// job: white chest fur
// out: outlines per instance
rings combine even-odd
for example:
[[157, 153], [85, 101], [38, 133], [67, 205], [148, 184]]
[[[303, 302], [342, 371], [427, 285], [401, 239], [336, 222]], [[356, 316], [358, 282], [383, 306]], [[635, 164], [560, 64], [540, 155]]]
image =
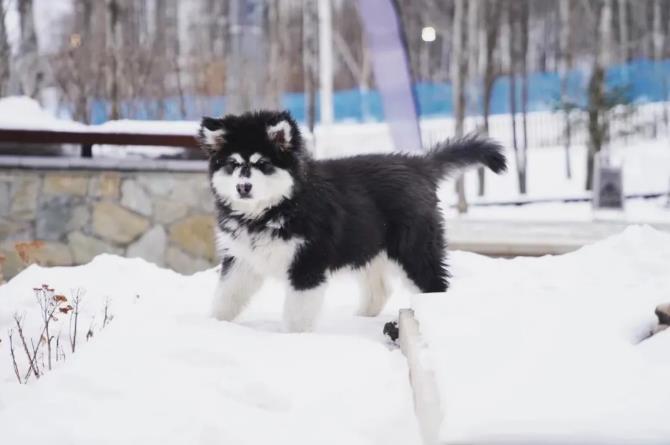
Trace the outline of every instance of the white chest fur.
[[279, 278], [285, 278], [288, 270], [298, 249], [304, 241], [298, 237], [287, 240], [271, 236], [270, 231], [266, 231], [250, 233], [246, 228], [228, 220], [226, 227], [233, 230], [231, 234], [217, 229], [216, 237], [218, 250], [220, 255], [230, 255], [246, 262], [259, 274], [266, 276], [270, 275]]

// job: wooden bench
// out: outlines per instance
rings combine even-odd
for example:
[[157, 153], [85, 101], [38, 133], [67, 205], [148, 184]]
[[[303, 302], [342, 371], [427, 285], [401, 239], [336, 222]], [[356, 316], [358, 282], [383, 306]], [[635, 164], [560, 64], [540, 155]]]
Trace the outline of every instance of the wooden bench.
[[47, 144], [75, 144], [81, 146], [81, 157], [92, 158], [92, 145], [118, 145], [180, 147], [190, 149], [197, 149], [198, 145], [195, 135], [180, 134], [112, 132], [96, 131], [73, 131], [18, 129], [0, 129], [0, 143]]

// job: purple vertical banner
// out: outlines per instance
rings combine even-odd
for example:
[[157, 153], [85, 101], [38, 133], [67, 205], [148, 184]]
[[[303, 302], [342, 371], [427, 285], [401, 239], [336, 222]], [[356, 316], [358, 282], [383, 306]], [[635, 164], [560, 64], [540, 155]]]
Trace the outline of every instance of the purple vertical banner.
[[377, 88], [382, 98], [383, 107], [385, 118], [389, 126], [396, 149], [407, 151], [416, 151], [422, 149], [421, 136], [418, 118], [418, 107], [416, 98], [414, 93], [403, 29], [396, 6], [393, 0], [358, 0], [358, 7], [372, 58], [374, 75]]

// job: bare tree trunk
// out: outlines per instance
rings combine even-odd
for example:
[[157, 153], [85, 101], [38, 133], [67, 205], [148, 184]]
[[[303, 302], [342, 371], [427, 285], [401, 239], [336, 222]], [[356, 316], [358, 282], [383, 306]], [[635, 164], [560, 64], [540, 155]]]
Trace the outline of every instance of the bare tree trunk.
[[372, 64], [369, 52], [366, 47], [364, 42], [362, 41], [362, 46], [361, 50], [362, 56], [361, 77], [359, 83], [359, 89], [361, 96], [361, 114], [364, 122], [371, 119], [371, 113], [369, 101], [370, 80]]
[[467, 10], [467, 26], [466, 30], [467, 38], [466, 53], [467, 51], [466, 70], [469, 81], [467, 91], [466, 107], [472, 115], [480, 111], [478, 95], [480, 91], [480, 86], [481, 81], [476, 81], [480, 74], [478, 69], [479, 55], [479, 26], [480, 3], [484, 0], [469, 0]]
[[286, 26], [290, 18], [288, 10], [290, 4], [285, 1], [275, 0], [266, 0], [266, 5], [268, 20], [268, 31], [269, 37], [267, 41], [269, 56], [269, 66], [273, 67], [268, 71], [268, 79], [266, 91], [266, 106], [277, 109], [282, 107], [282, 95], [286, 88], [287, 80], [290, 76], [289, 69], [289, 50], [290, 42], [288, 34], [290, 30]]
[[[479, 41], [480, 34], [479, 29], [479, 19], [482, 0], [469, 0], [467, 10], [467, 24], [466, 31], [467, 43], [466, 47], [467, 59], [465, 60], [467, 76], [470, 81], [466, 84], [463, 82], [467, 89], [466, 107], [473, 118], [480, 112], [479, 97], [481, 90], [480, 70], [478, 65], [480, 56], [479, 52], [480, 48]], [[478, 175], [478, 192], [483, 193], [483, 176]], [[475, 131], [481, 131], [476, 125]]]
[[280, 104], [282, 87], [281, 85], [283, 76], [280, 65], [281, 61], [280, 34], [283, 30], [283, 26], [280, 22], [280, 17], [279, 10], [280, 6], [278, 0], [267, 0], [266, 4], [268, 20], [268, 29], [269, 37], [268, 41], [269, 49], [269, 56], [268, 61], [269, 65], [272, 69], [267, 70], [268, 76], [268, 92], [267, 90], [268, 105], [272, 108], [279, 108]]
[[560, 0], [559, 7], [560, 52], [559, 55], [561, 61], [560, 65], [561, 83], [561, 100], [563, 104], [565, 136], [565, 170], [567, 179], [572, 177], [570, 149], [571, 145], [571, 113], [568, 94], [568, 85], [569, 73], [572, 67], [572, 50], [570, 37], [571, 33], [570, 6], [571, 0]]
[[[451, 39], [444, 38], [441, 39], [440, 62], [440, 68], [443, 74], [442, 79], [443, 81], [448, 82], [450, 79], [451, 64], [452, 60], [451, 45], [452, 44]], [[445, 36], [451, 35], [452, 31], [448, 16], [445, 16], [443, 20], [445, 20], [439, 24], [442, 26], [443, 32]]]
[[224, 9], [224, 4], [219, 0], [209, 0], [208, 2], [207, 9], [210, 15], [208, 37], [210, 42], [212, 54], [216, 57], [221, 57], [221, 55], [225, 53], [225, 39], [226, 13]]
[[363, 46], [361, 53], [361, 62], [357, 61], [348, 43], [338, 30], [334, 30], [333, 39], [335, 48], [341, 57], [343, 63], [356, 81], [361, 99], [361, 115], [364, 121], [369, 114], [366, 97], [368, 90], [368, 79], [370, 71], [370, 61], [366, 50]]
[[[653, 17], [653, 56], [655, 64], [656, 77], [661, 83], [664, 94], [664, 98], [667, 96], [668, 82], [667, 76], [663, 73], [661, 65], [663, 58], [663, 51], [664, 37], [662, 21], [662, 0], [654, 0]], [[662, 119], [665, 127], [668, 128], [668, 106], [666, 100], [662, 107]]]
[[[497, 74], [495, 70], [494, 57], [496, 45], [498, 39], [500, 23], [499, 16], [501, 5], [498, 0], [484, 0], [483, 9], [481, 16], [480, 29], [480, 71], [483, 84], [482, 101], [483, 129], [483, 133], [488, 136], [489, 134], [489, 120], [491, 105], [491, 99]], [[478, 195], [482, 197], [485, 193], [485, 167], [479, 167], [477, 171], [478, 177]]]
[[[488, 0], [481, 0], [481, 12], [475, 28], [470, 29], [474, 33], [476, 28], [477, 50], [477, 78], [476, 87], [481, 94], [481, 107], [477, 111], [482, 113], [482, 117], [481, 128], [478, 130], [483, 134], [488, 136], [488, 118], [489, 108], [486, 102], [490, 100], [487, 94], [487, 74], [489, 54], [488, 53], [488, 28], [493, 28], [492, 24], [487, 25], [488, 13], [487, 9], [490, 5]], [[483, 196], [485, 193], [485, 178], [486, 180], [484, 166], [477, 167], [477, 180], [478, 184], [477, 191], [477, 196]]]
[[179, 49], [180, 45], [177, 39], [177, 48], [176, 52], [172, 55], [173, 68], [175, 75], [175, 80], [177, 92], [177, 96], [179, 100], [179, 107], [180, 115], [182, 119], [186, 118], [187, 113], [185, 100], [185, 96], [182, 75], [182, 71], [180, 59], [180, 53]]
[[[160, 62], [159, 69], [167, 71], [172, 74], [172, 70], [169, 70], [171, 64], [168, 62], [167, 47], [167, 30], [170, 29], [170, 23], [168, 15], [171, 11], [170, 5], [161, 5], [162, 7], [156, 5], [154, 11], [154, 20], [155, 24], [154, 39], [154, 49]], [[156, 84], [157, 104], [157, 118], [161, 120], [165, 119], [167, 108], [166, 98], [167, 94], [168, 84], [172, 79], [171, 75], [165, 77], [163, 82]]]
[[20, 26], [20, 36], [19, 55], [17, 61], [17, 69], [20, 81], [20, 92], [31, 97], [36, 98], [40, 91], [44, 77], [44, 73], [41, 66], [36, 32], [35, 29], [33, 0], [18, 0], [18, 7]]
[[614, 44], [612, 29], [613, 15], [613, 0], [604, 0], [604, 2], [601, 10], [600, 23], [600, 55], [603, 67], [607, 67], [612, 63]]
[[108, 53], [109, 61], [106, 78], [108, 99], [110, 103], [110, 107], [109, 118], [114, 120], [121, 118], [120, 104], [121, 98], [120, 85], [121, 59], [120, 55], [123, 37], [122, 26], [122, 0], [107, 0], [106, 7], [106, 48]]
[[[75, 19], [76, 29], [80, 36], [79, 45], [71, 45], [67, 58], [71, 67], [72, 74], [76, 76], [80, 79], [88, 74], [91, 67], [84, 70], [78, 69], [78, 64], [92, 64], [91, 57], [91, 45], [93, 30], [92, 22], [93, 16], [93, 7], [92, 0], [77, 0], [75, 3]], [[91, 100], [93, 79], [87, 79], [87, 81], [76, 81], [76, 86], [73, 101], [75, 102], [74, 113], [75, 120], [89, 124], [90, 120], [89, 100]], [[82, 47], [81, 43], [85, 39], [89, 44]]]
[[512, 132], [512, 141], [517, 169], [517, 173], [518, 185], [520, 193], [524, 193], [523, 186], [523, 168], [517, 135], [517, 125], [516, 121], [517, 103], [516, 81], [517, 45], [518, 32], [517, 25], [517, 16], [519, 12], [517, 8], [518, 3], [516, 1], [507, 3], [508, 19], [508, 37], [509, 41], [508, 46], [509, 53], [508, 62], [509, 62], [508, 69], [510, 80], [509, 98], [510, 102], [510, 112]]
[[6, 7], [2, 1], [0, 1], [0, 97], [3, 97], [8, 94], [10, 74], [11, 74], [11, 49], [9, 45], [5, 24]]
[[241, 30], [242, 26], [240, 22], [241, 10], [241, 0], [230, 0], [229, 9], [229, 45], [226, 57], [226, 113], [234, 113], [242, 111], [243, 107], [242, 91], [241, 66], [243, 62]]
[[629, 48], [630, 42], [629, 35], [628, 12], [628, 0], [618, 0], [618, 11], [619, 33], [620, 39], [619, 43], [620, 59], [623, 64], [627, 63], [629, 58]]
[[316, 2], [312, 0], [303, 0], [303, 67], [305, 102], [305, 122], [310, 131], [313, 135], [316, 115], [316, 76], [318, 60], [317, 53], [318, 35], [317, 30], [318, 20], [316, 6]]
[[[454, 15], [452, 45], [452, 50], [453, 58], [451, 75], [453, 88], [452, 95], [455, 125], [454, 132], [455, 137], [462, 137], [464, 132], [465, 104], [464, 79], [464, 72], [467, 55], [464, 46], [464, 23], [466, 19], [466, 7], [465, 0], [454, 0], [455, 4]], [[458, 209], [459, 213], [466, 213], [468, 207], [465, 195], [465, 189], [464, 176], [462, 175], [457, 179], [456, 186], [458, 197]]]
[[525, 194], [527, 191], [527, 160], [528, 138], [527, 116], [528, 92], [528, 50], [530, 3], [528, 0], [519, 0], [522, 10], [519, 18], [521, 43], [520, 54], [520, 62], [522, 74], [522, 96], [521, 100], [522, 116], [523, 144], [520, 151], [519, 173], [520, 189], [520, 193]]
[[595, 159], [596, 154], [600, 152], [604, 143], [604, 127], [606, 124], [604, 120], [604, 78], [605, 76], [604, 69], [596, 58], [588, 89], [589, 102], [588, 115], [588, 120], [589, 140], [587, 154], [587, 163], [586, 190], [592, 190], [594, 173]]
[[[161, 0], [160, 5], [156, 6], [154, 12], [156, 27], [154, 37], [154, 49], [158, 62], [158, 69], [166, 74], [156, 86], [158, 98], [157, 104], [158, 108], [157, 114], [160, 119], [166, 118], [167, 106], [166, 97], [177, 94], [181, 114], [184, 118], [186, 113], [181, 80], [181, 57], [179, 36], [178, 34], [179, 22], [178, 0]], [[213, 42], [212, 47], [216, 50], [218, 43]], [[225, 31], [221, 29], [217, 32], [222, 35]], [[221, 49], [220, 55], [225, 50]], [[214, 33], [215, 29], [209, 32]]]
[[641, 32], [642, 57], [650, 59], [653, 58], [653, 33], [649, 32], [650, 25], [649, 18], [649, 11], [650, 1], [635, 1], [635, 7], [631, 9], [637, 13], [637, 24]]
[[[604, 0], [600, 13], [597, 40], [598, 44], [596, 50], [593, 70], [588, 89], [589, 102], [588, 111], [588, 118], [589, 140], [587, 154], [587, 165], [586, 190], [592, 190], [595, 164], [595, 156], [606, 148], [606, 144], [608, 137], [608, 125], [606, 113], [605, 94], [605, 69], [611, 61], [612, 47], [611, 31], [612, 17], [612, 0]], [[606, 151], [605, 156], [601, 158], [607, 163]]]

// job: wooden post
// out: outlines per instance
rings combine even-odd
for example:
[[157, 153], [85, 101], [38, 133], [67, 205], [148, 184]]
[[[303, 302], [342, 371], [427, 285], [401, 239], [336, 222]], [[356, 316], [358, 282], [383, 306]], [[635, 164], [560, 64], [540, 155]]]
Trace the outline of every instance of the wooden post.
[[399, 341], [401, 349], [407, 360], [410, 374], [410, 380], [414, 397], [415, 411], [424, 445], [439, 445], [439, 432], [443, 417], [439, 394], [434, 373], [432, 369], [422, 365], [419, 327], [412, 309], [401, 309], [399, 315]]
[[88, 143], [85, 143], [81, 145], [81, 157], [84, 158], [92, 158], [92, 144]]

